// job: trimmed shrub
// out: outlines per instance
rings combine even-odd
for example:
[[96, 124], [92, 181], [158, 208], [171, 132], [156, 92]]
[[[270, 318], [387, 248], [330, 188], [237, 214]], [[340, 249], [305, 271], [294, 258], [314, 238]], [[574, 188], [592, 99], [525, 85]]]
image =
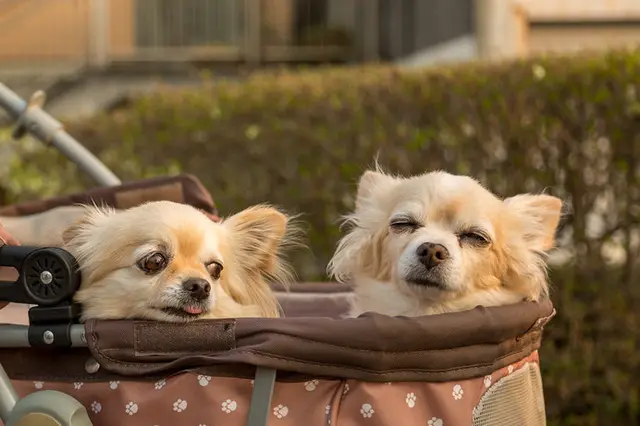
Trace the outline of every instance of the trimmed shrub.
[[[125, 180], [185, 170], [198, 176], [212, 193], [222, 213], [235, 212], [251, 204], [268, 201], [300, 214], [308, 224], [310, 250], [294, 259], [302, 279], [324, 279], [324, 268], [340, 235], [338, 219], [352, 208], [356, 179], [376, 157], [387, 170], [407, 175], [437, 169], [473, 175], [501, 196], [545, 190], [566, 200], [572, 206], [559, 236], [569, 260], [552, 270], [553, 296], [559, 314], [549, 327], [542, 354], [549, 423], [568, 425], [635, 424], [640, 417], [640, 291], [636, 283], [638, 271], [640, 204], [640, 101], [640, 51], [621, 51], [581, 57], [547, 58], [492, 65], [471, 64], [432, 70], [402, 71], [386, 67], [356, 67], [305, 72], [256, 74], [243, 82], [205, 82], [199, 89], [163, 90], [136, 100], [129, 108], [69, 126], [71, 132], [97, 154]], [[13, 163], [8, 189], [14, 200], [50, 193], [52, 189], [76, 190], [83, 181], [58, 157], [42, 151], [24, 153], [21, 163]], [[30, 183], [36, 170], [52, 178], [52, 187], [46, 182]]]

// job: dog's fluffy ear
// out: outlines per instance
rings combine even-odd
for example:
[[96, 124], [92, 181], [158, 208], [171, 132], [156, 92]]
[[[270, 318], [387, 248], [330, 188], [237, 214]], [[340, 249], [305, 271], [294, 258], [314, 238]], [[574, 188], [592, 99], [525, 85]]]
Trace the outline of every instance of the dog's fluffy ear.
[[233, 263], [243, 270], [230, 282], [243, 281], [243, 286], [236, 286], [230, 285], [226, 290], [232, 298], [242, 305], [256, 305], [263, 317], [276, 317], [280, 315], [278, 302], [274, 293], [262, 278], [279, 283], [287, 287], [293, 280], [294, 276], [289, 266], [282, 258], [282, 249], [296, 244], [294, 232], [296, 228], [291, 226], [290, 218], [273, 207], [262, 205], [248, 208], [224, 220], [222, 224], [229, 232], [229, 239], [234, 259]]
[[264, 273], [271, 275], [276, 272], [279, 250], [287, 231], [288, 217], [273, 207], [261, 205], [248, 208], [226, 219], [223, 224], [230, 232], [234, 253], [241, 254], [243, 259], [240, 264], [245, 265], [247, 269], [253, 270], [258, 269]]
[[85, 206], [85, 210], [81, 217], [80, 217], [62, 232], [62, 239], [64, 246], [69, 248], [79, 246], [84, 240], [82, 237], [86, 232], [99, 225], [102, 221], [115, 213], [115, 210], [105, 207], [89, 206]]
[[562, 202], [559, 198], [548, 195], [521, 194], [504, 200], [505, 205], [520, 218], [519, 224], [522, 228], [517, 231], [524, 233], [525, 240], [533, 250], [544, 252], [553, 248], [555, 244], [555, 234], [561, 218]]
[[345, 217], [343, 225], [350, 227], [345, 236], [341, 238], [327, 267], [327, 273], [339, 282], [346, 282], [351, 279], [351, 275], [354, 264], [359, 259], [371, 237], [369, 226], [362, 227], [362, 217], [371, 217], [370, 212], [376, 212], [379, 208], [379, 201], [375, 196], [380, 192], [387, 194], [400, 180], [385, 173], [377, 166], [375, 170], [365, 171], [360, 178], [358, 185], [355, 204], [355, 211]]
[[390, 186], [396, 182], [395, 178], [380, 171], [376, 170], [377, 171], [367, 170], [361, 177], [358, 184], [356, 199], [356, 211], [363, 209], [368, 203], [370, 201], [373, 194], [378, 189]]
[[78, 219], [62, 232], [62, 240], [65, 245], [70, 245], [72, 241], [78, 237], [82, 231], [91, 225], [91, 223], [88, 216], [84, 215]]

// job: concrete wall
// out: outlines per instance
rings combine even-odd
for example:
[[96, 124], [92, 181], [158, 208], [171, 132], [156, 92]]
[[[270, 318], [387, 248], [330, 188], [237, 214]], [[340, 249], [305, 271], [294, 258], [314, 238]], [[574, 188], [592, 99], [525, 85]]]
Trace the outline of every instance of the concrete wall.
[[534, 23], [529, 29], [527, 53], [532, 54], [564, 52], [573, 52], [583, 50], [597, 50], [640, 45], [640, 23], [626, 25], [604, 24], [562, 25], [538, 25]]
[[560, 2], [553, 0], [516, 0], [517, 8], [522, 11], [522, 24], [525, 28], [524, 40], [519, 53], [523, 56], [534, 54], [572, 52], [583, 50], [599, 50], [629, 46], [640, 45], [640, 0], [565, 0]]
[[0, 17], [0, 25], [3, 35], [0, 39], [0, 60], [39, 59], [78, 59], [84, 57], [87, 51], [88, 21], [88, 0], [57, 0], [53, 1], [39, 0], [24, 0], [21, 6], [4, 12]]
[[120, 56], [131, 56], [135, 51], [135, 9], [134, 0], [105, 0], [109, 3], [110, 18], [108, 24], [109, 54]]
[[640, 45], [640, 0], [476, 0], [476, 10], [479, 54], [482, 59], [496, 59], [525, 56], [549, 52], [556, 53], [613, 48], [630, 45]]
[[[92, 50], [90, 41], [91, 31], [91, 0], [22, 0], [19, 6], [0, 10], [0, 26], [4, 35], [0, 39], [0, 61], [41, 60], [85, 60]], [[111, 14], [108, 23], [109, 50], [118, 53], [131, 53], [133, 49], [133, 15], [132, 0], [105, 0]]]
[[547, 20], [551, 19], [556, 20], [591, 20], [632, 19], [640, 16], [640, 1], [636, 0], [564, 0], [560, 1], [556, 0], [509, 0], [519, 7], [522, 7], [533, 20]]

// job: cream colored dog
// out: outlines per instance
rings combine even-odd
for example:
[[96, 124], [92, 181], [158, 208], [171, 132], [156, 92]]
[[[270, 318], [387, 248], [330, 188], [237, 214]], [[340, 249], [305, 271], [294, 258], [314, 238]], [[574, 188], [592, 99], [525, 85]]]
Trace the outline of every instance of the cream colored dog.
[[93, 318], [108, 319], [137, 318], [176, 322], [188, 321], [203, 318], [238, 317], [279, 317], [279, 306], [268, 282], [271, 278], [286, 283], [291, 277], [281, 257], [281, 249], [292, 241], [288, 217], [272, 207], [260, 206], [249, 208], [217, 224], [193, 207], [168, 201], [159, 201], [116, 212], [107, 208], [88, 207], [82, 218], [63, 233], [64, 247], [77, 258], [83, 275], [81, 287], [74, 299], [83, 305], [83, 319]]
[[526, 300], [538, 300], [548, 296], [545, 253], [554, 246], [556, 228], [560, 221], [562, 203], [560, 199], [547, 195], [524, 194], [501, 200], [471, 178], [440, 172], [433, 172], [409, 178], [394, 177], [378, 171], [368, 171], [360, 178], [355, 209], [345, 222], [353, 228], [340, 242], [329, 266], [329, 271], [339, 281], [352, 283], [355, 287], [351, 315], [356, 316], [367, 311], [396, 316], [417, 316], [467, 310], [479, 305], [488, 306], [504, 305]]

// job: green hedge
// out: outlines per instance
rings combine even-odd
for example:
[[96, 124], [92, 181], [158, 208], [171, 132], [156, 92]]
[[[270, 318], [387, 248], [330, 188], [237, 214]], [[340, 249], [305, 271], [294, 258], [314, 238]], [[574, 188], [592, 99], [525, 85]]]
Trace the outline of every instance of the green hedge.
[[[438, 168], [476, 176], [501, 195], [546, 190], [568, 201], [573, 206], [562, 233], [563, 244], [575, 253], [572, 261], [551, 271], [558, 315], [548, 328], [542, 355], [548, 414], [552, 425], [602, 425], [635, 424], [640, 418], [640, 292], [637, 277], [638, 242], [637, 225], [640, 218], [640, 102], [640, 51], [625, 51], [596, 56], [539, 59], [494, 65], [466, 65], [426, 71], [400, 71], [383, 67], [261, 74], [240, 83], [206, 83], [194, 90], [163, 90], [138, 100], [125, 110], [69, 126], [69, 130], [125, 179], [184, 171], [197, 175], [212, 192], [223, 213], [236, 211], [254, 203], [269, 201], [301, 214], [308, 224], [310, 251], [296, 257], [296, 267], [304, 279], [323, 278], [324, 268], [340, 235], [337, 220], [352, 207], [356, 180], [377, 155], [384, 168], [408, 175]], [[61, 191], [73, 191], [82, 184], [73, 168], [48, 152], [31, 150], [11, 166], [8, 190], [16, 200]], [[614, 248], [623, 254], [617, 263], [608, 258]]]

